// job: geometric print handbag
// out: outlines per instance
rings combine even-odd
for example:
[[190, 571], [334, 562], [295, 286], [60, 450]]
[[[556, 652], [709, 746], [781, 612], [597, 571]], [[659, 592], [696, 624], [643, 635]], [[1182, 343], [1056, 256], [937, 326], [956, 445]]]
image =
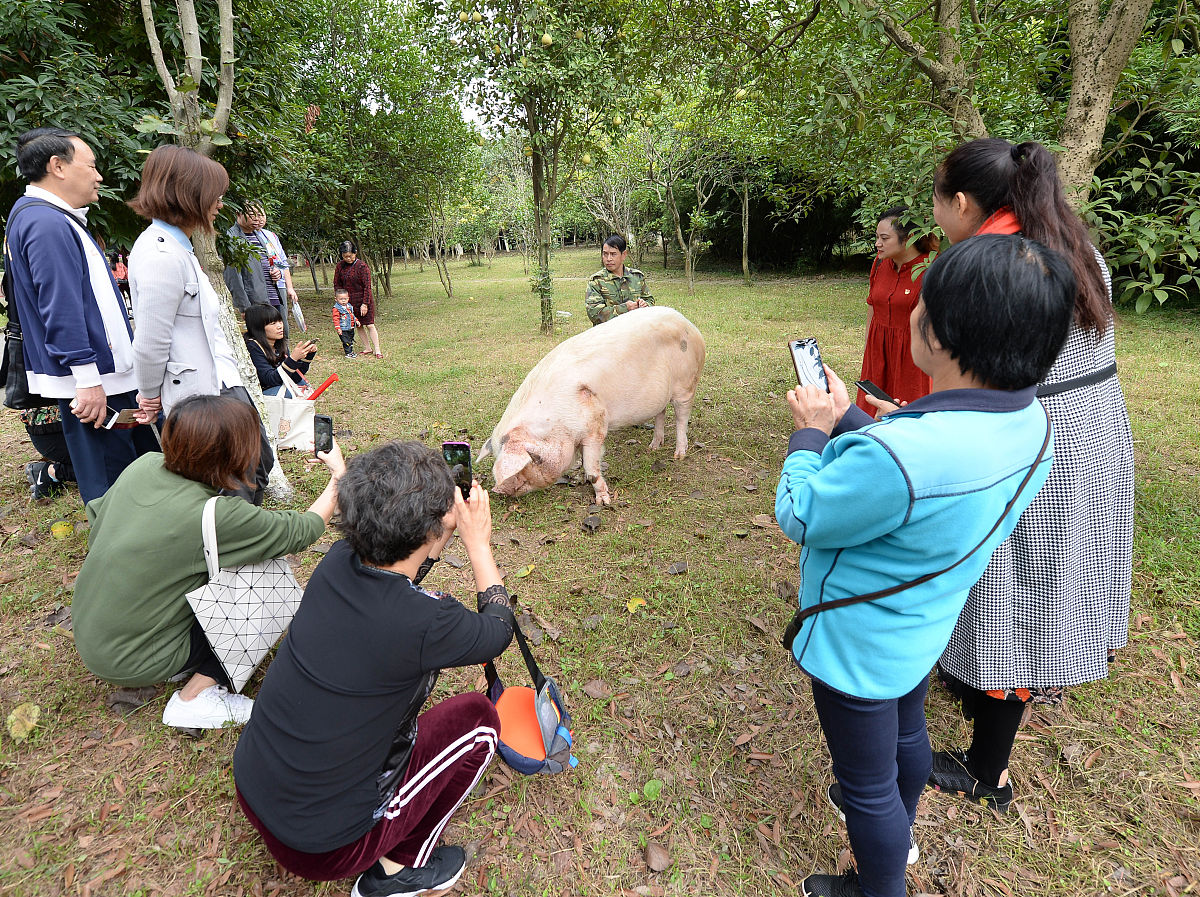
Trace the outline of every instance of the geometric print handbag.
[[218, 499], [215, 495], [205, 503], [202, 520], [204, 551], [210, 580], [204, 585], [187, 593], [186, 597], [203, 629], [211, 647], [232, 682], [235, 691], [239, 692], [290, 623], [300, 603], [303, 593], [285, 559], [280, 558], [223, 569], [219, 568], [215, 523], [215, 504]]

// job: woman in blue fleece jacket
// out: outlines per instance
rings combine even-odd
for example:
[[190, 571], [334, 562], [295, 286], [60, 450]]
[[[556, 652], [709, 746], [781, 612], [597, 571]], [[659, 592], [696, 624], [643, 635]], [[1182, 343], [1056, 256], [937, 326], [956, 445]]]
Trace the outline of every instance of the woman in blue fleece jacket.
[[876, 422], [851, 404], [844, 383], [828, 368], [829, 394], [809, 386], [786, 394], [795, 424], [776, 497], [776, 516], [784, 533], [802, 545], [800, 609], [888, 589], [936, 573], [930, 580], [886, 596], [811, 613], [801, 624], [791, 647], [798, 667], [812, 679], [814, 702], [831, 753], [836, 783], [829, 788], [830, 801], [843, 813], [859, 870], [844, 876], [814, 874], [804, 880], [801, 893], [815, 897], [903, 897], [906, 862], [917, 858], [910, 828], [932, 764], [923, 706], [929, 671], [945, 646], [970, 589], [1044, 481], [1051, 465], [1049, 422], [1034, 393], [1065, 340], [1072, 313], [1076, 282], [1066, 261], [1043, 245], [1015, 236], [979, 236], [953, 246], [930, 265], [911, 320], [913, 361], [932, 379], [932, 392]]

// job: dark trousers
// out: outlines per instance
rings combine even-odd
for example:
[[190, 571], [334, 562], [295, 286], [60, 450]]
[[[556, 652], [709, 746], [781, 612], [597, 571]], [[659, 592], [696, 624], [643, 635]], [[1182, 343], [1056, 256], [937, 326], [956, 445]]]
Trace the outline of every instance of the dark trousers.
[[[274, 457], [265, 427], [260, 418], [260, 455], [257, 464], [245, 473], [245, 478], [251, 485], [243, 486], [235, 490], [223, 490], [223, 494], [238, 496], [259, 507], [262, 503], [264, 491], [269, 479], [269, 473], [274, 464]], [[242, 386], [227, 387], [223, 385], [220, 395], [233, 397], [248, 404], [258, 412], [247, 390]]]
[[338, 332], [343, 348], [345, 354], [348, 355], [354, 351], [354, 333], [353, 329], [346, 331], [338, 329]]
[[54, 478], [61, 482], [75, 482], [75, 476], [66, 442], [61, 424], [55, 424], [56, 429], [50, 432], [44, 431], [36, 431], [32, 427], [26, 426], [28, 436], [35, 450], [54, 465]]
[[[103, 495], [128, 465], [139, 456], [148, 452], [161, 450], [149, 426], [140, 426], [130, 429], [97, 429], [91, 424], [84, 424], [71, 412], [69, 399], [58, 399], [63, 432], [82, 499], [85, 504]], [[116, 411], [137, 407], [136, 392], [108, 395], [106, 400], [109, 408]]]
[[362, 874], [383, 855], [400, 865], [425, 866], [451, 816], [481, 778], [496, 749], [500, 724], [495, 708], [482, 693], [468, 693], [449, 698], [419, 715], [417, 734], [407, 766], [396, 789], [384, 810], [382, 818], [358, 840], [322, 854], [298, 852], [279, 841], [263, 824], [238, 792], [238, 801], [249, 822], [260, 833], [267, 848], [283, 868], [305, 879], [327, 881]]
[[905, 880], [910, 828], [914, 822], [918, 801], [931, 773], [932, 757], [923, 708], [928, 681], [923, 678], [917, 687], [901, 698], [883, 701], [867, 701], [842, 694], [812, 680], [815, 707], [833, 760], [833, 772], [841, 787], [848, 834], [857, 865], [861, 888], [868, 897], [905, 897]]
[[200, 674], [215, 679], [217, 683], [230, 691], [234, 691], [233, 685], [221, 662], [215, 654], [204, 630], [198, 619], [194, 619], [189, 633], [190, 643], [189, 655], [183, 667], [179, 672], [187, 674]]

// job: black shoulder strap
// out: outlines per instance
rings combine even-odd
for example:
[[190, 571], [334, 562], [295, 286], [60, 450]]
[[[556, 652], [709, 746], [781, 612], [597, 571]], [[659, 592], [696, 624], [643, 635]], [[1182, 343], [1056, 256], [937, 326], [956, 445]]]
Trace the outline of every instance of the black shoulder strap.
[[[532, 681], [535, 691], [540, 691], [545, 684], [546, 680], [535, 659], [514, 613], [511, 621], [514, 635]], [[484, 665], [485, 673], [489, 685], [496, 680], [497, 675], [493, 661], [489, 661]]]
[[1001, 514], [985, 536], [964, 556], [952, 564], [940, 570], [926, 574], [916, 579], [881, 590], [822, 603], [798, 610], [784, 632], [783, 645], [790, 651], [794, 640], [804, 620], [822, 611], [848, 606], [890, 596], [930, 581], [956, 568], [975, 554], [997, 530], [1012, 509], [1044, 458], [1051, 439], [1052, 428], [1048, 413], [1043, 405], [1042, 410], [1046, 417], [1046, 434], [1036, 457], [1012, 497], [1005, 506]]

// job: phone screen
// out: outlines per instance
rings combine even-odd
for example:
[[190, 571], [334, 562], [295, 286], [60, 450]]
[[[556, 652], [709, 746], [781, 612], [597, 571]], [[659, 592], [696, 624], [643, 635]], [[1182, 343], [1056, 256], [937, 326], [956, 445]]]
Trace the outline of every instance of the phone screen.
[[469, 444], [461, 442], [443, 442], [442, 447], [443, 457], [449, 467], [455, 482], [466, 500], [469, 496], [472, 484], [471, 453]]
[[829, 387], [816, 338], [789, 341], [789, 348], [796, 372], [799, 385], [803, 386], [814, 385], [829, 393]]
[[314, 418], [314, 454], [332, 451], [333, 443], [333, 429], [331, 416], [316, 414]]

